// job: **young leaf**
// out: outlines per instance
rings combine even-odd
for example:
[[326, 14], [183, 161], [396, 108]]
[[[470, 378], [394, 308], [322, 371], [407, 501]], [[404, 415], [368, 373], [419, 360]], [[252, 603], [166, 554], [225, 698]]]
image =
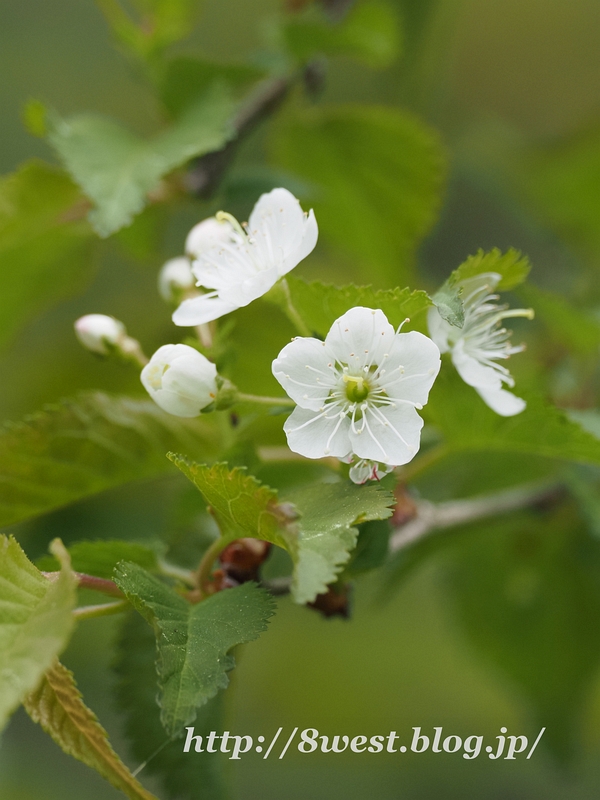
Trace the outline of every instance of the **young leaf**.
[[171, 468], [164, 454], [173, 447], [184, 447], [204, 458], [212, 458], [218, 451], [219, 435], [211, 418], [185, 420], [163, 413], [153, 402], [112, 397], [98, 393], [81, 395], [78, 399], [65, 401], [19, 424], [10, 424], [0, 434], [0, 527], [44, 513], [126, 482], [159, 475]]
[[343, 22], [331, 23], [325, 20], [293, 20], [287, 23], [282, 32], [287, 50], [300, 61], [308, 61], [313, 55], [343, 56], [352, 57], [375, 69], [383, 69], [391, 65], [400, 53], [400, 33], [397, 16], [392, 6], [381, 0], [371, 0], [367, 2], [362, 2], [353, 7]]
[[327, 334], [333, 322], [353, 306], [363, 306], [383, 310], [391, 324], [397, 328], [407, 317], [411, 319], [431, 305], [431, 300], [424, 291], [412, 291], [408, 289], [377, 290], [370, 286], [358, 287], [352, 285], [337, 287], [315, 281], [309, 283], [289, 275], [287, 278], [293, 305], [311, 330], [323, 337]]
[[392, 515], [393, 496], [376, 485], [357, 486], [349, 482], [330, 484], [321, 483], [301, 488], [288, 494], [285, 499], [294, 504], [300, 512], [298, 554], [293, 576], [292, 593], [297, 603], [313, 602], [316, 596], [327, 591], [327, 586], [336, 580], [337, 575], [355, 547], [358, 534], [357, 524], [371, 520], [386, 519]]
[[[225, 795], [222, 777], [222, 756], [218, 753], [196, 752], [184, 753], [181, 740], [172, 740], [165, 744], [166, 735], [160, 721], [160, 716], [156, 701], [157, 679], [155, 665], [156, 644], [153, 631], [138, 614], [132, 613], [125, 616], [118, 640], [114, 669], [118, 677], [116, 699], [124, 715], [124, 729], [129, 741], [131, 753], [140, 764], [149, 759], [145, 770], [159, 778], [166, 796], [174, 800], [222, 800]], [[223, 730], [223, 691], [219, 693], [199, 709], [194, 724], [194, 733], [203, 737], [212, 731]]]
[[272, 145], [274, 161], [317, 187], [312, 199], [322, 237], [340, 247], [346, 254], [358, 259], [376, 283], [410, 283], [413, 255], [418, 244], [434, 222], [439, 204], [444, 172], [444, 155], [435, 133], [417, 119], [397, 109], [369, 106], [358, 107], [349, 105], [305, 110], [301, 114], [286, 117], [286, 121], [275, 129]]
[[267, 592], [250, 583], [216, 593], [200, 603], [192, 605], [159, 580], [137, 565], [123, 562], [115, 569], [114, 580], [134, 606], [155, 629], [157, 639], [159, 691], [162, 724], [170, 736], [178, 736], [185, 726], [193, 723], [197, 709], [229, 684], [227, 674], [235, 665], [234, 657], [227, 655], [229, 650], [236, 645], [254, 640], [267, 628], [267, 620], [274, 614], [274, 601]]
[[229, 121], [233, 111], [233, 104], [225, 87], [220, 84], [213, 84], [209, 91], [186, 110], [184, 114], [166, 130], [151, 140], [142, 140], [111, 120], [85, 114], [66, 121], [54, 116], [48, 137], [69, 172], [85, 194], [93, 201], [95, 208], [89, 213], [89, 220], [100, 236], [106, 237], [128, 224], [145, 206], [148, 194], [157, 188], [162, 178], [191, 159], [222, 147], [234, 133]]
[[119, 758], [109, 743], [107, 734], [98, 721], [94, 713], [84, 704], [71, 672], [57, 660], [46, 673], [39, 687], [24, 699], [24, 705], [32, 720], [40, 725], [65, 752], [95, 770], [110, 783], [132, 800], [158, 800], [155, 796], [143, 788]]
[[68, 642], [74, 623], [72, 612], [75, 605], [77, 583], [69, 564], [68, 555], [58, 540], [52, 544], [52, 551], [61, 563], [61, 570], [56, 582], [49, 582], [31, 563], [15, 540], [2, 535], [0, 539], [0, 607], [2, 611], [0, 622], [0, 731], [4, 726], [9, 716], [22, 701], [25, 695], [35, 689], [43, 675]]
[[450, 277], [432, 298], [441, 316], [452, 325], [462, 327], [464, 320], [464, 314], [462, 302], [460, 297], [462, 289], [461, 283], [480, 274], [494, 272], [501, 275], [501, 279], [496, 288], [500, 291], [512, 289], [523, 282], [526, 278], [531, 268], [528, 259], [518, 251], [511, 248], [504, 255], [499, 249], [495, 248], [487, 253], [480, 249], [476, 255], [471, 256], [451, 273]]
[[[100, 540], [96, 541], [79, 541], [68, 548], [71, 564], [74, 571], [87, 574], [106, 579], [111, 579], [115, 567], [118, 562], [124, 560], [131, 561], [150, 571], [157, 570], [157, 554], [149, 548], [139, 544], [122, 540]], [[49, 556], [44, 556], [35, 563], [38, 569], [49, 572], [56, 570], [58, 566], [57, 559]]]
[[427, 408], [429, 416], [442, 431], [451, 450], [467, 450], [505, 451], [600, 465], [600, 440], [568, 418], [565, 413], [547, 403], [541, 397], [518, 391], [518, 395], [526, 399], [528, 407], [521, 413], [512, 417], [501, 417], [489, 409], [472, 387], [467, 386], [452, 369], [442, 369], [431, 394]]
[[0, 343], [4, 343], [22, 324], [42, 309], [80, 290], [86, 278], [90, 275], [90, 250], [93, 235], [89, 226], [82, 218], [85, 210], [79, 190], [64, 173], [39, 161], [30, 161], [21, 166], [17, 172], [0, 180], [0, 294], [2, 301], [0, 308]]

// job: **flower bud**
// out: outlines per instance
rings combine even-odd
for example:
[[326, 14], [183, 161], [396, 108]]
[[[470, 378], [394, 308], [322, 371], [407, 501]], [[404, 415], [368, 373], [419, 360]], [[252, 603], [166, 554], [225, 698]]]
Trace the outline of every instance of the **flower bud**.
[[185, 243], [185, 253], [192, 259], [198, 258], [202, 252], [214, 245], [231, 241], [235, 235], [234, 228], [227, 219], [219, 220], [215, 217], [210, 217], [197, 224], [190, 230]]
[[116, 349], [121, 347], [127, 338], [126, 329], [122, 322], [112, 317], [101, 314], [89, 314], [78, 319], [74, 325], [76, 335], [81, 344], [88, 350], [103, 355], [108, 355]]
[[217, 394], [217, 371], [214, 364], [192, 347], [182, 344], [170, 344], [159, 347], [141, 373], [141, 381], [152, 398], [164, 411], [179, 417], [196, 417], [208, 406], [214, 402]]
[[168, 260], [160, 270], [158, 278], [158, 287], [159, 293], [163, 299], [170, 303], [178, 304], [184, 299], [186, 294], [195, 288], [195, 279], [191, 269], [190, 261], [187, 257], [183, 256]]

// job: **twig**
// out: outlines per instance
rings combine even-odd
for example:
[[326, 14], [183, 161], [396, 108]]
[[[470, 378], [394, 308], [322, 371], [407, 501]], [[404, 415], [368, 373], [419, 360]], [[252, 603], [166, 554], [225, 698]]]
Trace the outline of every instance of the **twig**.
[[531, 507], [558, 499], [564, 491], [562, 484], [555, 482], [525, 486], [475, 498], [435, 504], [428, 501], [417, 501], [417, 516], [396, 529], [390, 540], [390, 552], [395, 553], [434, 532], [524, 508]]
[[294, 75], [287, 77], [278, 77], [262, 84], [233, 120], [235, 135], [222, 149], [202, 156], [185, 176], [185, 183], [188, 191], [203, 199], [208, 199], [214, 193], [233, 158], [241, 141], [265, 119], [275, 112], [283, 102], [289, 90], [298, 76]]
[[[82, 573], [75, 572], [79, 588], [94, 590], [110, 596], [121, 598], [124, 597], [123, 593], [113, 581]], [[47, 579], [54, 582], [59, 578], [61, 572], [41, 572]]]

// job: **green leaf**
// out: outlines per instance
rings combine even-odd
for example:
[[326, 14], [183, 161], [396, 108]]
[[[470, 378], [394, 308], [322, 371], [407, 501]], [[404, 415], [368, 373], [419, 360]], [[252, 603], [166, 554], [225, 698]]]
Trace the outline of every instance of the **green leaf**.
[[77, 399], [64, 401], [21, 423], [7, 425], [0, 434], [0, 527], [30, 518], [130, 481], [157, 476], [171, 469], [164, 453], [174, 447], [183, 447], [203, 458], [213, 458], [218, 451], [220, 438], [214, 417], [185, 420], [164, 413], [151, 401], [116, 398], [97, 393], [80, 395]]
[[351, 578], [382, 566], [387, 561], [389, 550], [389, 541], [392, 529], [389, 522], [385, 520], [374, 520], [360, 526], [356, 547], [352, 553], [351, 559], [344, 569], [343, 578]]
[[0, 543], [0, 731], [4, 726], [8, 718], [28, 693], [35, 689], [44, 674], [59, 653], [65, 648], [74, 626], [72, 611], [76, 602], [76, 590], [77, 582], [70, 567], [68, 556], [58, 540], [53, 543], [52, 550], [61, 563], [61, 570], [57, 580], [52, 582], [45, 578], [31, 563], [14, 538], [1, 535]]
[[[118, 640], [114, 669], [118, 677], [116, 697], [119, 708], [124, 714], [124, 728], [132, 754], [139, 763], [145, 762], [154, 753], [144, 770], [159, 777], [166, 796], [174, 800], [222, 800], [225, 794], [222, 776], [222, 756], [205, 752], [184, 753], [180, 740], [171, 741], [165, 747], [165, 733], [160, 721], [159, 709], [156, 702], [157, 679], [154, 661], [156, 646], [153, 631], [138, 614], [132, 613], [125, 616]], [[194, 725], [195, 735], [205, 736], [212, 731], [224, 729], [223, 712], [224, 693], [220, 692], [199, 709]]]
[[410, 282], [415, 249], [434, 222], [437, 214], [445, 169], [443, 152], [435, 133], [416, 118], [394, 108], [346, 105], [322, 107], [287, 116], [274, 130], [272, 149], [275, 162], [316, 186], [313, 203], [322, 238], [340, 248], [345, 255], [355, 260], [378, 283], [404, 284]]
[[92, 232], [88, 224], [82, 219], [86, 210], [78, 189], [63, 172], [38, 161], [30, 161], [21, 166], [17, 172], [0, 180], [0, 293], [2, 300], [0, 307], [0, 343], [4, 344], [22, 324], [43, 309], [81, 289], [86, 278], [90, 276], [90, 251]]
[[521, 413], [512, 417], [501, 417], [489, 409], [473, 388], [466, 385], [449, 365], [445, 365], [436, 381], [427, 406], [428, 417], [442, 430], [450, 450], [477, 450], [514, 452], [590, 464], [600, 464], [600, 440], [585, 430], [560, 410], [550, 405], [538, 396], [515, 389], [515, 393], [527, 400], [527, 408]]
[[[149, 548], [139, 544], [120, 540], [100, 540], [96, 541], [81, 541], [71, 545], [68, 549], [73, 571], [87, 574], [106, 579], [111, 579], [115, 567], [118, 562], [124, 560], [131, 561], [150, 571], [157, 570], [157, 554]], [[40, 570], [50, 572], [58, 569], [58, 562], [56, 558], [45, 556], [37, 561], [36, 565]]]
[[530, 284], [519, 287], [518, 294], [526, 303], [534, 308], [537, 318], [541, 320], [545, 327], [547, 337], [563, 348], [567, 348], [585, 356], [596, 356], [600, 345], [600, 323], [583, 310], [571, 304], [563, 297]]
[[289, 275], [287, 278], [293, 305], [311, 330], [324, 337], [328, 332], [333, 322], [351, 308], [357, 306], [381, 309], [395, 328], [407, 318], [411, 319], [431, 305], [431, 300], [424, 291], [412, 291], [408, 289], [377, 290], [370, 286], [358, 287], [351, 285], [340, 287], [321, 283], [317, 281], [309, 283]]
[[238, 538], [251, 537], [268, 541], [288, 551], [294, 564], [292, 591], [295, 601], [299, 603], [313, 602], [317, 595], [326, 591], [350, 556], [350, 552], [356, 544], [357, 530], [354, 526], [365, 520], [384, 519], [391, 515], [392, 495], [375, 486], [356, 486], [348, 481], [332, 484], [311, 484], [302, 489], [286, 493], [283, 502], [279, 502], [277, 493], [238, 468], [231, 470], [224, 464], [217, 464], [210, 468], [189, 462], [185, 459], [171, 454], [170, 457], [203, 494], [220, 528], [223, 546]]
[[343, 22], [328, 22], [324, 16], [319, 20], [292, 20], [285, 25], [282, 32], [287, 50], [300, 61], [307, 61], [316, 54], [332, 56], [348, 56], [356, 59], [375, 69], [382, 69], [391, 65], [398, 57], [401, 47], [401, 40], [398, 19], [394, 9], [390, 4], [381, 0], [372, 0], [360, 3], [353, 7]]
[[145, 206], [149, 193], [157, 189], [162, 178], [195, 157], [221, 148], [234, 133], [229, 121], [233, 111], [233, 104], [225, 87], [214, 83], [211, 88], [200, 98], [169, 128], [150, 140], [141, 139], [111, 120], [96, 116], [84, 115], [65, 120], [54, 115], [51, 121], [49, 139], [71, 175], [95, 206], [89, 215], [89, 220], [100, 236], [108, 236], [128, 224]]
[[109, 743], [107, 734], [98, 721], [94, 713], [84, 704], [71, 672], [59, 662], [55, 662], [45, 675], [41, 685], [25, 699], [24, 705], [30, 717], [44, 729], [61, 748], [65, 752], [93, 769], [131, 800], [158, 800], [155, 796], [143, 788], [119, 758]]
[[286, 500], [292, 502], [300, 512], [298, 554], [292, 584], [292, 593], [297, 603], [312, 603], [316, 596], [327, 591], [328, 585], [334, 582], [343, 565], [347, 563], [356, 544], [358, 533], [357, 525], [362, 522], [385, 519], [391, 516], [394, 497], [376, 485], [357, 486], [349, 482], [310, 485], [286, 494]]
[[485, 273], [494, 272], [501, 275], [501, 279], [496, 288], [500, 291], [513, 289], [525, 280], [531, 267], [527, 258], [518, 251], [512, 248], [503, 254], [499, 249], [495, 248], [487, 253], [480, 249], [476, 255], [469, 256], [457, 269], [453, 271], [448, 279], [432, 299], [442, 317], [451, 324], [461, 328], [465, 320], [461, 298], [462, 282], [466, 280]]
[[178, 736], [185, 726], [193, 723], [197, 709], [229, 684], [227, 674], [235, 665], [233, 657], [226, 654], [236, 645], [254, 640], [267, 628], [267, 620], [274, 614], [274, 601], [267, 592], [250, 583], [212, 595], [202, 602], [193, 605], [137, 565], [124, 562], [115, 569], [114, 580], [134, 606], [156, 630], [158, 655], [157, 668], [158, 673], [162, 724], [170, 736]]
[[220, 64], [196, 58], [180, 57], [169, 61], [165, 68], [161, 84], [161, 95], [164, 105], [173, 117], [179, 117], [187, 108], [191, 106], [209, 90], [216, 80], [222, 81], [237, 95], [265, 77], [264, 71], [252, 66], [241, 64]]

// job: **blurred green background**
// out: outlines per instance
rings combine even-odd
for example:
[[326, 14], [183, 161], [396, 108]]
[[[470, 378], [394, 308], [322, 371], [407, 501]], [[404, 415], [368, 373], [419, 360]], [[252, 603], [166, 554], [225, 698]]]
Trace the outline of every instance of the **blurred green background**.
[[[229, 770], [235, 799], [357, 798], [592, 799], [600, 788], [600, 559], [596, 541], [540, 511], [459, 531], [432, 542], [400, 567], [399, 587], [383, 602], [377, 576], [356, 582], [351, 622], [327, 621], [283, 598], [267, 635], [243, 650], [228, 693], [227, 728], [236, 734], [271, 735], [278, 728], [315, 727], [325, 734], [374, 734], [442, 726], [445, 734], [497, 736], [500, 726], [533, 739], [543, 724], [549, 732], [531, 761], [466, 761], [456, 755], [301, 755], [291, 750], [282, 762], [249, 755]], [[591, 0], [395, 0], [405, 40], [403, 57], [380, 73], [342, 58], [330, 62], [323, 97], [329, 102], [365, 102], [408, 107], [441, 132], [451, 167], [440, 220], [419, 251], [422, 282], [433, 287], [476, 248], [517, 247], [530, 256], [538, 286], [599, 295], [598, 264], [593, 229], [551, 205], [552, 173], [543, 173], [546, 154], [594, 136], [600, 117], [600, 5]], [[66, 114], [89, 109], [113, 116], [140, 134], [153, 132], [160, 120], [150, 92], [112, 43], [102, 15], [91, 0], [25, 0], [0, 6], [1, 105], [0, 172], [7, 173], [31, 155], [53, 159], [45, 144], [26, 133], [19, 119], [24, 101], [35, 96]], [[74, 342], [72, 320], [87, 312], [109, 313], [123, 320], [148, 351], [174, 336], [169, 318], [155, 291], [156, 271], [165, 258], [178, 255], [188, 227], [210, 210], [190, 200], [169, 221], [155, 251], [143, 259], [129, 258], [110, 241], [90, 266], [91, 284], [28, 322], [0, 353], [2, 418], [15, 419], [61, 397], [89, 387], [140, 393], [136, 377], [117, 364], [95, 361]], [[182, 489], [175, 478], [160, 483], [128, 486], [15, 529], [31, 558], [44, 552], [50, 538], [158, 538], [171, 523], [171, 501]], [[0, 750], [0, 796], [9, 800], [107, 800], [119, 795], [93, 773], [68, 759], [20, 712], [5, 733]], [[269, 17], [280, 9], [277, 0], [206, 0], [196, 33], [178, 49], [224, 61], [238, 61], [263, 48]], [[66, 655], [89, 705], [98, 713], [120, 754], [128, 752], [111, 698], [110, 652], [117, 622], [97, 619], [78, 632]], [[518, 458], [498, 457], [490, 463], [457, 463], [430, 473], [419, 488], [431, 499], [477, 492], [477, 475], [487, 470], [499, 486], [537, 475], [529, 461], [524, 474]], [[549, 384], [556, 397], [569, 397], [571, 361], [561, 360]], [[264, 160], [265, 140], [260, 131], [243, 148], [238, 160], [251, 166]], [[591, 196], [600, 197], [597, 163], [589, 162]], [[323, 268], [322, 260], [297, 270], [309, 278]], [[334, 262], [329, 279], [341, 280], [345, 267]], [[521, 365], [523, 380], [536, 381], [536, 373]]]

